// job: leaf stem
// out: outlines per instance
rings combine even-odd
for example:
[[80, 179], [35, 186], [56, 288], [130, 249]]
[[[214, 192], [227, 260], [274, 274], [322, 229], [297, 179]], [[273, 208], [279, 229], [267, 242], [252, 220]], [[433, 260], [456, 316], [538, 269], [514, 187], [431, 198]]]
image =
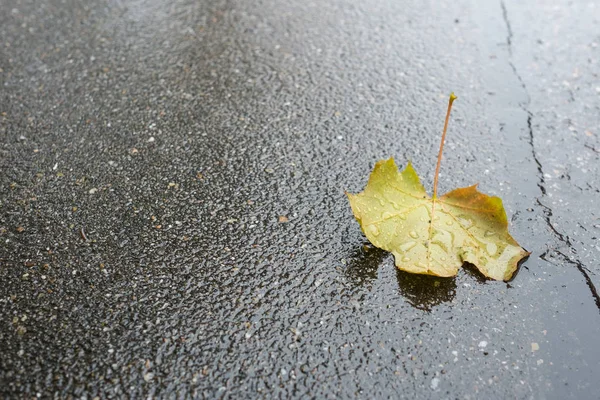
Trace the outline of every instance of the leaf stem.
[[437, 160], [437, 164], [434, 178], [433, 199], [437, 198], [438, 179], [441, 162], [444, 144], [448, 125], [451, 110], [453, 102], [457, 98], [453, 92], [450, 95], [448, 105], [441, 141]]

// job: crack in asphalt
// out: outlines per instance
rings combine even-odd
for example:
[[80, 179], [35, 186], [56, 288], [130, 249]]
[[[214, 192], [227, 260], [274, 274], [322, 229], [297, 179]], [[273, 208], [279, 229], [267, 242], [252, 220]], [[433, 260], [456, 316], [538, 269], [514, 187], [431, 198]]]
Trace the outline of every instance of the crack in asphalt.
[[[507, 30], [506, 40], [508, 51], [508, 62], [515, 76], [525, 92], [527, 99], [524, 103], [518, 104], [527, 115], [527, 124], [529, 136], [528, 141], [530, 146], [533, 159], [536, 164], [538, 173], [538, 186], [541, 192], [541, 197], [545, 197], [547, 193], [545, 186], [546, 184], [542, 164], [538, 158], [534, 142], [534, 132], [532, 124], [533, 114], [529, 109], [531, 102], [531, 97], [527, 87], [512, 60], [513, 52], [513, 33], [508, 14], [507, 8], [504, 0], [500, 0], [500, 5], [502, 10], [502, 14]], [[553, 250], [558, 254], [568, 263], [575, 266], [583, 276], [598, 309], [600, 312], [600, 296], [596, 288], [587, 271], [589, 271], [579, 259], [572, 259], [562, 252], [558, 250]], [[551, 218], [553, 214], [551, 208], [542, 203], [538, 196], [535, 201], [543, 208], [544, 219], [547, 225], [558, 240], [566, 245], [572, 254], [577, 254], [577, 252], [568, 236], [558, 231], [552, 223]]]
[[534, 135], [532, 123], [533, 114], [529, 111], [529, 106], [531, 102], [531, 98], [526, 85], [523, 79], [512, 61], [512, 42], [513, 34], [506, 6], [503, 0], [499, 3], [501, 4], [503, 19], [507, 28], [507, 34], [506, 41], [509, 55], [508, 59], [508, 63], [524, 91], [526, 95], [527, 99], [524, 104], [520, 103], [519, 105], [523, 111], [527, 114], [527, 123], [529, 136], [528, 141], [530, 145], [532, 156], [536, 164], [539, 176], [537, 185], [542, 193], [542, 195], [546, 195], [545, 180], [542, 165], [537, 156], [534, 144]]
[[[511, 26], [508, 17], [507, 9], [505, 4], [503, 0], [501, 0], [500, 4], [502, 9], [503, 18], [505, 23], [507, 27], [507, 32], [508, 32], [506, 40], [507, 41], [509, 56], [513, 57], [512, 56], [512, 40], [513, 34]], [[514, 67], [511, 62], [511, 66], [515, 72], [516, 72]]]
[[[537, 186], [538, 186], [542, 194], [542, 196], [546, 196], [545, 180], [542, 165], [537, 156], [534, 143], [534, 134], [532, 126], [532, 119], [533, 115], [528, 108], [524, 108], [524, 111], [528, 114], [527, 121], [529, 136], [529, 142], [531, 149], [532, 156], [536, 164], [539, 178]], [[527, 90], [524, 84], [523, 83], [523, 87]], [[518, 73], [517, 75], [520, 79]], [[530, 101], [529, 99], [528, 105]]]
[[559, 232], [554, 226], [551, 221], [552, 214], [552, 209], [541, 202], [539, 198], [536, 198], [536, 202], [544, 209], [543, 214], [544, 212], [545, 219], [547, 224], [551, 230], [559, 240], [564, 243], [570, 248], [572, 248], [572, 244], [569, 237]]
[[595, 301], [595, 303], [600, 311], [600, 296], [588, 273], [589, 270], [578, 260], [573, 260], [565, 254], [558, 250], [554, 251], [561, 256], [564, 260], [566, 262], [572, 265], [576, 266], [576, 267], [584, 277], [587, 285], [589, 288]]

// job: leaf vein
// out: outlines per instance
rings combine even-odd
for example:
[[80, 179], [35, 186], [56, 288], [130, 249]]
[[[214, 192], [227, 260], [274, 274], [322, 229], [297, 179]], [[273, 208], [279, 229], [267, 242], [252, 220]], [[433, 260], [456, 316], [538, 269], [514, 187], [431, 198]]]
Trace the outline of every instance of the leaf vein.
[[419, 200], [423, 200], [423, 197], [417, 196], [403, 190], [398, 187], [394, 184], [391, 183], [389, 186], [394, 189], [405, 195], [412, 197]]
[[444, 208], [442, 204], [442, 208], [443, 208], [445, 213], [452, 217], [457, 223], [467, 234], [469, 236], [477, 243], [481, 243], [481, 241], [477, 240], [473, 234], [466, 228], [461, 224], [457, 217], [456, 217], [449, 211]]
[[417, 205], [403, 211], [398, 212], [390, 215], [388, 216], [372, 222], [367, 225], [370, 225], [377, 224], [382, 222], [402, 215], [406, 215], [410, 213], [416, 209], [422, 206], [426, 207], [426, 203], [421, 203]]

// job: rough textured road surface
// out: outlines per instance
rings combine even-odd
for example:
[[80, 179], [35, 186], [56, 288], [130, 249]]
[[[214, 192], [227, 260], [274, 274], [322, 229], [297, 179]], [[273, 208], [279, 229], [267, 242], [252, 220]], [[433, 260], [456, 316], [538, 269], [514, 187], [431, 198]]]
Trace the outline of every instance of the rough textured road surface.
[[[0, 398], [15, 398], [419, 398], [597, 399], [600, 371], [600, 63], [600, 4], [592, 1], [556, 1], [279, 0], [0, 0]], [[479, 182], [481, 191], [503, 197], [513, 235], [532, 254], [510, 283], [487, 281], [468, 268], [453, 279], [426, 278], [396, 271], [391, 254], [368, 247], [343, 193], [361, 191], [376, 160], [393, 156], [401, 167], [411, 160], [429, 189], [449, 91], [457, 93], [440, 179], [441, 192]]]

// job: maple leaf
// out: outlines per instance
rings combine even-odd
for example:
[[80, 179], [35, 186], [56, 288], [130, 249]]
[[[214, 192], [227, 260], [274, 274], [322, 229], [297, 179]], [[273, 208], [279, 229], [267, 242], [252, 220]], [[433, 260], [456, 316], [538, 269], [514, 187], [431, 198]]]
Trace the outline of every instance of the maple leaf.
[[434, 182], [434, 196], [429, 198], [410, 162], [403, 171], [399, 172], [393, 158], [377, 162], [364, 191], [358, 194], [347, 193], [353, 213], [369, 241], [375, 246], [394, 253], [396, 267], [407, 272], [447, 277], [454, 276], [465, 262], [475, 265], [482, 274], [496, 280], [510, 280], [517, 268], [519, 261], [529, 255], [509, 234], [506, 214], [500, 198], [488, 196], [477, 191], [476, 185], [457, 189], [437, 198], [437, 180], [443, 145], [452, 103], [456, 97], [452, 94], [450, 98]]

